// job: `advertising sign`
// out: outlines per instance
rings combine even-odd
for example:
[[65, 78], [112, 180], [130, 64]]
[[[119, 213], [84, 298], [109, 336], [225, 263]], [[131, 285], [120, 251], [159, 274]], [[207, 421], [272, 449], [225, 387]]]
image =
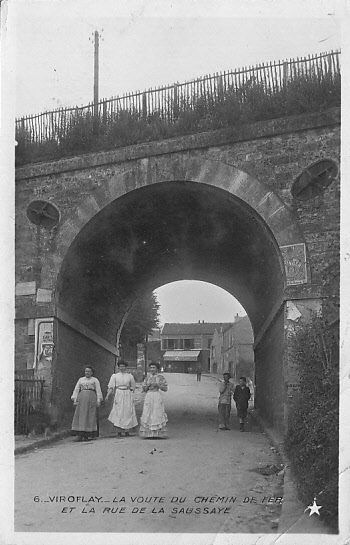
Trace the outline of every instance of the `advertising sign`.
[[36, 322], [35, 334], [36, 334], [35, 352], [35, 356], [34, 367], [39, 370], [45, 367], [51, 367], [54, 346], [53, 337], [53, 318], [47, 318], [43, 319], [37, 319]]
[[287, 285], [297, 285], [307, 283], [306, 256], [306, 251], [304, 242], [298, 244], [282, 246], [280, 247], [282, 255], [284, 259], [285, 271], [286, 271]]

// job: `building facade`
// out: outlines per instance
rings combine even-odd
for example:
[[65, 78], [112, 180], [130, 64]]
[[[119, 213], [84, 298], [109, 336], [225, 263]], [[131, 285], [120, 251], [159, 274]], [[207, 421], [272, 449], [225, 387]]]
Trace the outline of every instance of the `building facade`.
[[216, 330], [220, 330], [228, 324], [224, 323], [209, 323], [202, 321], [198, 321], [198, 323], [166, 323], [163, 328], [161, 334], [161, 345], [165, 371], [187, 373], [195, 372], [200, 365], [203, 372], [210, 372], [210, 356], [213, 337]]
[[215, 329], [211, 346], [210, 363], [210, 370], [212, 374], [221, 373], [223, 369], [223, 328], [220, 328], [220, 330]]
[[230, 372], [234, 380], [238, 381], [240, 376], [245, 376], [254, 382], [254, 353], [253, 346], [254, 340], [252, 327], [248, 316], [240, 317], [237, 315], [233, 324], [228, 324], [220, 329], [215, 331], [211, 348], [210, 372], [215, 373], [222, 373], [226, 371]]

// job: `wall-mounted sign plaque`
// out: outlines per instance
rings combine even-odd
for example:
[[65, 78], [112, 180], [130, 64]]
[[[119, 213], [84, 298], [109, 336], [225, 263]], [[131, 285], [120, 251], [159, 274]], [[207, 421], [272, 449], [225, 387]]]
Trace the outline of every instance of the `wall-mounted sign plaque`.
[[295, 285], [307, 283], [306, 255], [306, 249], [304, 243], [298, 243], [298, 244], [282, 246], [280, 248], [284, 261], [285, 268], [287, 281], [287, 285]]

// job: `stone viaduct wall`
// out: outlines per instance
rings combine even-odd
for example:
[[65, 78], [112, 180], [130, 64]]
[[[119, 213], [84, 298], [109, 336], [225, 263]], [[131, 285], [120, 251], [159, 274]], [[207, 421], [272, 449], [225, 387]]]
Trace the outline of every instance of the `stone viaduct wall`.
[[[82, 308], [75, 314], [67, 299], [64, 303], [59, 277], [60, 271], [74, 268], [76, 263], [66, 258], [69, 252], [79, 254], [80, 242], [87, 247], [93, 218], [109, 204], [142, 187], [170, 180], [193, 180], [199, 184], [212, 184], [228, 191], [239, 199], [235, 205], [239, 217], [237, 203], [245, 201], [257, 215], [250, 217], [251, 229], [261, 217], [277, 253], [271, 265], [271, 275], [278, 275], [278, 248], [293, 241], [306, 244], [308, 279], [304, 284], [287, 286], [283, 273], [279, 273], [284, 288], [268, 295], [253, 293], [259, 304], [255, 311], [255, 330], [256, 360], [262, 362], [257, 368], [257, 399], [260, 408], [274, 425], [282, 429], [285, 425], [288, 401], [292, 394], [295, 380], [292, 355], [286, 346], [285, 330], [293, 324], [288, 317], [286, 301], [291, 301], [301, 313], [300, 321], [308, 319], [310, 309], [320, 309], [323, 299], [337, 294], [338, 286], [334, 276], [334, 263], [339, 259], [339, 213], [340, 185], [337, 179], [319, 196], [307, 201], [296, 201], [290, 192], [293, 182], [302, 170], [319, 159], [329, 158], [339, 163], [340, 145], [340, 113], [337, 108], [320, 113], [261, 122], [234, 129], [227, 129], [138, 145], [113, 151], [91, 154], [18, 168], [16, 174], [16, 338], [15, 365], [17, 370], [29, 368], [34, 360], [33, 318], [55, 317], [54, 334], [57, 349], [50, 372], [53, 378], [52, 403], [57, 405], [59, 399], [69, 399], [68, 394], [80, 374], [82, 365], [92, 360], [102, 362], [98, 372], [104, 386], [115, 362], [115, 335], [129, 301], [118, 299], [121, 312], [116, 318], [116, 306], [108, 304], [106, 292], [100, 291], [101, 308], [95, 308], [94, 318]], [[26, 213], [27, 204], [36, 199], [50, 201], [58, 207], [61, 215], [59, 225], [50, 231], [38, 227], [29, 222]], [[269, 270], [270, 251], [266, 245], [266, 260], [260, 251], [257, 263]], [[218, 277], [218, 284], [227, 289], [229, 285]], [[159, 281], [171, 281], [169, 276], [159, 275]], [[66, 273], [66, 286], [75, 279]], [[108, 278], [111, 273], [106, 271], [106, 282], [109, 290]], [[62, 386], [62, 376], [66, 376], [66, 382]], [[85, 231], [89, 236], [78, 238]], [[199, 279], [199, 272], [191, 277]], [[191, 270], [197, 270], [195, 262]], [[249, 300], [247, 289], [244, 296]]]

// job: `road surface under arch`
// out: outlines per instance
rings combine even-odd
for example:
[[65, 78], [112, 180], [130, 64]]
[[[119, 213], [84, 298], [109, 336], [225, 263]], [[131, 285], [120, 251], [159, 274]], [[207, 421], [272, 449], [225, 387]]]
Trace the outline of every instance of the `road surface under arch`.
[[[117, 440], [112, 424], [103, 422], [99, 439], [88, 443], [77, 443], [71, 437], [49, 448], [41, 449], [16, 458], [15, 531], [34, 532], [79, 532], [252, 533], [272, 533], [278, 531], [276, 522], [281, 511], [282, 479], [273, 469], [271, 475], [260, 474], [257, 470], [267, 466], [277, 468], [280, 460], [259, 428], [250, 420], [245, 433], [240, 433], [234, 410], [231, 419], [231, 431], [219, 431], [217, 425], [218, 380], [204, 375], [201, 382], [196, 382], [196, 375], [164, 373], [170, 388], [164, 395], [166, 409], [169, 419], [169, 437], [165, 440], [145, 440], [136, 435]], [[136, 407], [139, 416], [142, 405], [142, 397], [138, 391], [136, 397], [141, 401]]]

